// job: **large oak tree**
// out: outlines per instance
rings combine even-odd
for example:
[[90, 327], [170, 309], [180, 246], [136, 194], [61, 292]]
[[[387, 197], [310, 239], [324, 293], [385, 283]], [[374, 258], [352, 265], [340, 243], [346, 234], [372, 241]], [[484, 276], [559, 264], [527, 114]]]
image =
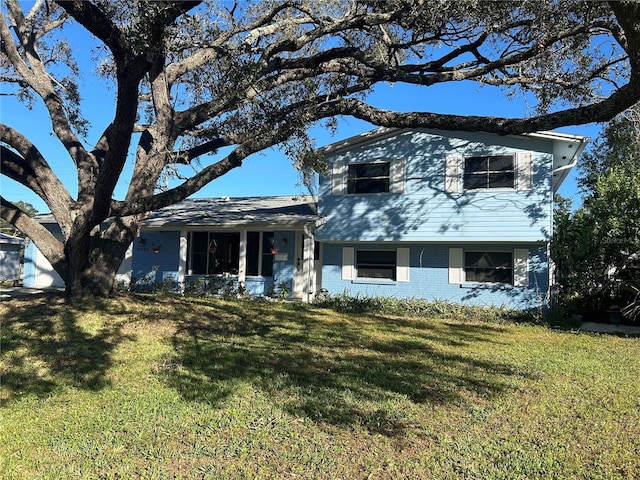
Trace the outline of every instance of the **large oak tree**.
[[[115, 273], [146, 212], [180, 201], [236, 167], [252, 154], [287, 141], [302, 171], [320, 167], [307, 132], [318, 121], [349, 115], [382, 126], [477, 130], [506, 134], [552, 129], [556, 127], [606, 121], [640, 100], [640, 5], [634, 2], [613, 2], [525, 0], [520, 2], [397, 0], [366, 0], [156, 1], [149, 0], [37, 1], [28, 7], [17, 0], [5, 0], [2, 13], [0, 71], [4, 91], [44, 105], [51, 121], [51, 131], [67, 151], [77, 170], [77, 196], [72, 196], [56, 175], [50, 158], [25, 133], [0, 123], [1, 173], [34, 191], [47, 204], [61, 229], [62, 242], [3, 197], [1, 216], [30, 237], [64, 279], [68, 298], [110, 294]], [[397, 112], [380, 109], [367, 102], [368, 94], [379, 84], [394, 82], [427, 88], [444, 83], [455, 85], [466, 80], [504, 88], [506, 95], [536, 95], [538, 112], [525, 118], [444, 115], [428, 112]], [[104, 122], [104, 131], [95, 145], [87, 145], [78, 82], [83, 73], [74, 59], [74, 44], [63, 36], [77, 28], [87, 29], [106, 53], [99, 66], [102, 74], [112, 80], [115, 112], [111, 118], [91, 119], [94, 124]], [[194, 165], [194, 173], [171, 189], [157, 189], [160, 177], [182, 165]], [[125, 198], [113, 198], [129, 152], [135, 153], [135, 162]], [[229, 152], [221, 158], [206, 156], [223, 148]]]

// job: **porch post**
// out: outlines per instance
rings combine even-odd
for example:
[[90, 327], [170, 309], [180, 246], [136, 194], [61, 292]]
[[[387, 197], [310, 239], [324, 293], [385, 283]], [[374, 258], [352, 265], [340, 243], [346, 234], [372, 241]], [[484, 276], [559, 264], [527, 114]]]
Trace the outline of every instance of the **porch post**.
[[238, 281], [240, 284], [244, 284], [246, 277], [246, 264], [247, 242], [247, 229], [240, 230], [239, 251]]
[[181, 229], [180, 233], [179, 256], [178, 279], [178, 285], [185, 285], [186, 274], [188, 242], [187, 231]]
[[313, 275], [315, 274], [314, 257], [314, 244], [315, 242], [314, 233], [308, 225], [304, 227], [303, 238], [303, 270], [302, 274], [303, 282], [303, 301], [308, 302], [312, 300], [313, 294]]

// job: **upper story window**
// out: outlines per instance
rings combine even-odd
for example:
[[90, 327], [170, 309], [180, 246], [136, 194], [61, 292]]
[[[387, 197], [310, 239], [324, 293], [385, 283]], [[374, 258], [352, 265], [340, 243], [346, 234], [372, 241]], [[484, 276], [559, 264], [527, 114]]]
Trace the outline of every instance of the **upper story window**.
[[349, 163], [343, 160], [334, 162], [332, 169], [331, 189], [332, 195], [382, 194], [395, 194], [404, 192], [404, 182], [405, 162], [401, 157], [387, 161], [376, 161], [357, 163]]
[[348, 166], [347, 194], [353, 194], [380, 193], [388, 193], [390, 190], [390, 162], [378, 162], [372, 163], [353, 164]]
[[464, 165], [463, 186], [464, 190], [504, 188], [515, 188], [515, 168], [514, 155], [483, 155], [464, 158]]

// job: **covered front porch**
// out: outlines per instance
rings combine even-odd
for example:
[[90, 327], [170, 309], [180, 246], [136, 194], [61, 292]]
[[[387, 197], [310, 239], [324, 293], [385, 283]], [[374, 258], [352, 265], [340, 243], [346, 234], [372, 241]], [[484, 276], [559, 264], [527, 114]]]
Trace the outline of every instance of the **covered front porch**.
[[315, 249], [315, 228], [317, 216], [314, 203], [309, 203], [309, 197], [260, 197], [240, 199], [204, 199], [188, 200], [154, 213], [144, 222], [140, 236], [134, 241], [132, 279], [136, 288], [153, 288], [159, 284], [165, 284], [174, 289], [219, 293], [234, 292], [252, 295], [277, 296], [309, 301], [320, 287]]

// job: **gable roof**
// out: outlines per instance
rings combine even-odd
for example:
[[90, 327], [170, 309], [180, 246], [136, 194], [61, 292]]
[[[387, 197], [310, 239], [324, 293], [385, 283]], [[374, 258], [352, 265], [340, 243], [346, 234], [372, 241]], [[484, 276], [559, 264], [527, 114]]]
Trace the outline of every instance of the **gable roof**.
[[[556, 192], [577, 162], [578, 158], [588, 143], [589, 138], [579, 135], [548, 131], [510, 135], [510, 137], [535, 138], [547, 139], [552, 142], [553, 160], [553, 174], [552, 181], [553, 191]], [[380, 127], [328, 145], [319, 149], [322, 153], [331, 154], [384, 139], [405, 132], [416, 130], [446, 134], [446, 131], [434, 129], [420, 129], [402, 128]], [[499, 134], [488, 133], [499, 138]], [[451, 136], [456, 132], [450, 132]]]
[[212, 226], [227, 227], [252, 225], [301, 227], [310, 223], [314, 223], [319, 218], [315, 198], [311, 196], [275, 196], [273, 197], [229, 197], [188, 199], [150, 213], [143, 223], [143, 228], [153, 228], [201, 226]]

